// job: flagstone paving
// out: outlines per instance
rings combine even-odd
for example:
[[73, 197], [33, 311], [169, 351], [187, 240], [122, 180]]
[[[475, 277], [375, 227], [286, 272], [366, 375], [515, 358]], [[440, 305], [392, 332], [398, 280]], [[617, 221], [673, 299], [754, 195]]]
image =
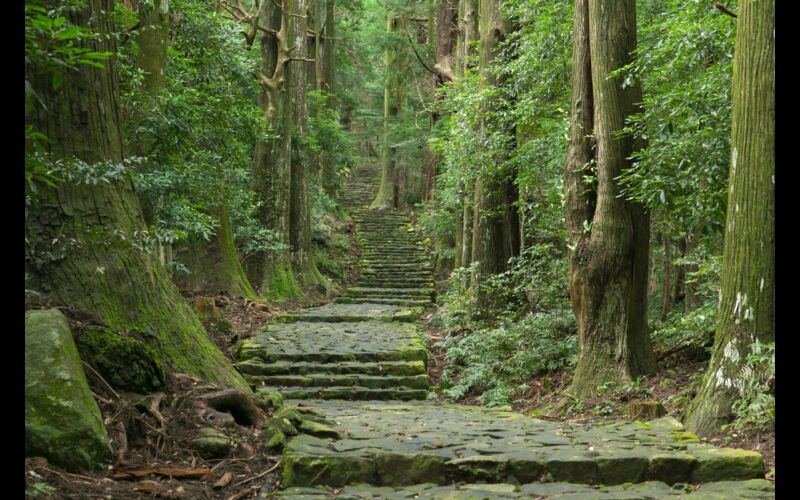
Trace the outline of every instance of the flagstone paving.
[[701, 442], [670, 417], [644, 422], [624, 422], [587, 425], [539, 420], [509, 411], [426, 401], [429, 394], [426, 341], [414, 320], [436, 298], [429, 258], [405, 215], [394, 210], [370, 211], [366, 207], [375, 195], [379, 178], [375, 168], [359, 167], [351, 178], [342, 204], [353, 215], [361, 251], [359, 284], [349, 289], [339, 302], [284, 315], [255, 337], [239, 343], [236, 366], [257, 392], [277, 406], [283, 398], [288, 403], [270, 419], [263, 433], [269, 449], [283, 450], [283, 490], [279, 498], [548, 498], [571, 499], [652, 498], [774, 498], [774, 487], [764, 478], [764, 462], [759, 452], [713, 447]]

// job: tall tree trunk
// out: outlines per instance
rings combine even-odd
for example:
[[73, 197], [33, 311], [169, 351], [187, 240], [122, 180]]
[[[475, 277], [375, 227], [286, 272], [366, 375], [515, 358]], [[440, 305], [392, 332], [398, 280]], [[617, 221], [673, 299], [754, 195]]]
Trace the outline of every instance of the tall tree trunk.
[[[394, 148], [390, 146], [390, 125], [392, 120], [397, 117], [399, 109], [396, 103], [396, 99], [392, 99], [393, 95], [400, 92], [395, 84], [397, 79], [392, 74], [395, 56], [393, 51], [388, 45], [385, 52], [384, 99], [383, 141], [381, 181], [375, 200], [370, 204], [370, 209], [386, 209], [395, 207], [395, 183]], [[392, 34], [396, 21], [393, 12], [387, 10], [387, 21], [386, 30], [387, 34]]]
[[[262, 85], [259, 100], [273, 137], [258, 140], [255, 150], [255, 164], [253, 176], [254, 187], [261, 203], [258, 214], [259, 219], [265, 227], [274, 233], [277, 241], [284, 248], [257, 253], [247, 268], [251, 282], [261, 284], [261, 293], [273, 299], [297, 298], [303, 296], [292, 271], [290, 252], [289, 230], [291, 162], [291, 109], [286, 102], [287, 93], [283, 84], [277, 81], [275, 86]], [[265, 75], [276, 75], [283, 71], [279, 66], [281, 40], [263, 33], [260, 40], [261, 72]], [[262, 2], [262, 17], [270, 28], [279, 30], [289, 17], [282, 9], [288, 9], [288, 0], [281, 0], [280, 5], [267, 1]]]
[[[672, 301], [675, 306], [678, 302], [684, 300], [685, 294], [684, 294], [686, 278], [686, 266], [682, 264], [675, 267], [676, 274], [674, 282], [674, 286], [672, 292]], [[687, 238], [684, 236], [679, 239], [678, 244], [678, 251], [681, 259], [685, 259], [687, 255]]]
[[[147, 13], [142, 12], [140, 19], [141, 32], [138, 39], [137, 66], [142, 69], [144, 74], [143, 87], [147, 92], [153, 95], [159, 94], [164, 86], [168, 58], [167, 56], [169, 33], [169, 5], [168, 0], [153, 0], [153, 7], [148, 7]], [[144, 4], [139, 9], [145, 9]]]
[[671, 304], [671, 296], [672, 286], [671, 271], [672, 265], [671, 244], [669, 234], [669, 228], [665, 227], [662, 236], [662, 243], [664, 248], [663, 265], [662, 307], [662, 320], [666, 320], [670, 310]]
[[[185, 286], [195, 289], [226, 293], [233, 296], [245, 297], [254, 301], [257, 297], [245, 273], [235, 248], [232, 230], [229, 206], [224, 196], [220, 196], [213, 212], [218, 224], [214, 237], [209, 241], [198, 240], [182, 246], [177, 249], [178, 259], [185, 264], [191, 273], [187, 276], [177, 275], [173, 278], [179, 286]], [[218, 184], [224, 183], [221, 166], [217, 164], [216, 171]]]
[[754, 348], [753, 342], [774, 341], [774, 174], [775, 104], [774, 97], [775, 75], [775, 1], [739, 2], [732, 91], [732, 150], [719, 308], [713, 354], [701, 388], [687, 413], [685, 424], [688, 429], [699, 434], [711, 434], [730, 419], [732, 406], [739, 394], [737, 389], [743, 364]]
[[[568, 161], [566, 165], [567, 225], [571, 246], [569, 273], [569, 292], [578, 325], [579, 337], [578, 361], [570, 392], [577, 397], [591, 396], [600, 384], [611, 381], [622, 384], [641, 374], [653, 373], [656, 369], [656, 360], [648, 339], [646, 314], [649, 230], [649, 219], [641, 206], [620, 198], [616, 178], [628, 164], [634, 145], [631, 137], [617, 137], [641, 96], [638, 87], [623, 88], [620, 78], [608, 79], [609, 73], [628, 63], [636, 46], [636, 11], [634, 0], [575, 0], [572, 113]], [[594, 193], [587, 189], [579, 175], [592, 160], [596, 169], [597, 188]], [[593, 125], [597, 143], [595, 156], [588, 136]]]
[[[162, 370], [187, 372], [210, 381], [249, 390], [245, 382], [208, 338], [196, 315], [179, 294], [161, 263], [150, 253], [137, 248], [137, 237], [145, 228], [140, 207], [129, 176], [124, 174], [109, 183], [101, 182], [94, 185], [68, 181], [51, 190], [29, 207], [26, 213], [26, 269], [34, 286], [46, 299], [76, 312], [96, 318], [115, 330], [136, 338], [147, 346], [149, 356]], [[34, 87], [46, 106], [35, 109], [26, 118], [51, 140], [46, 147], [53, 158], [67, 160], [76, 158], [89, 163], [123, 161], [124, 155], [119, 115], [118, 75], [113, 57], [101, 69], [82, 64], [66, 75], [63, 86], [55, 92], [50, 85], [51, 74], [38, 74], [32, 78]], [[85, 7], [69, 15], [76, 23], [102, 35], [85, 43], [93, 50], [115, 52], [112, 16], [113, 0], [88, 0]], [[48, 7], [56, 7], [58, 3], [52, 1]]]
[[336, 48], [335, 32], [336, 25], [335, 14], [335, 0], [327, 0], [326, 5], [326, 17], [324, 30], [323, 43], [323, 89], [331, 95], [327, 102], [330, 109], [336, 110], [336, 102], [335, 98], [336, 84], [335, 77], [336, 73], [335, 46]]
[[[479, 264], [471, 278], [476, 300], [477, 308], [475, 312], [476, 317], [485, 317], [491, 306], [491, 297], [481, 285], [485, 277], [502, 272], [507, 268], [506, 243], [503, 237], [507, 235], [506, 207], [503, 202], [505, 198], [504, 191], [506, 187], [503, 180], [480, 178], [475, 183], [474, 191], [472, 255], [471, 261]], [[483, 85], [500, 85], [495, 77], [491, 75], [489, 68], [497, 56], [498, 46], [507, 32], [507, 24], [500, 13], [500, 0], [479, 0], [480, 72]]]
[[[462, 187], [462, 197], [463, 203], [459, 217], [462, 228], [462, 247], [456, 250], [461, 252], [461, 266], [468, 267], [472, 261], [473, 220], [474, 180], [465, 180]], [[459, 72], [462, 76], [467, 67], [467, 60], [475, 54], [474, 42], [478, 39], [478, 23], [477, 0], [461, 0], [463, 14], [461, 48], [461, 58], [459, 62]], [[469, 277], [465, 276], [463, 287], [468, 286]]]
[[[307, 134], [307, 113], [305, 97], [308, 80], [306, 63], [302, 61], [290, 61], [287, 71], [288, 92], [284, 94], [287, 101], [286, 105], [290, 112], [292, 127], [291, 168], [291, 181], [289, 211], [289, 233], [291, 249], [291, 261], [299, 282], [303, 286], [325, 285], [326, 280], [317, 269], [313, 258], [311, 238], [311, 215], [310, 211], [308, 162], [304, 139]], [[307, 41], [306, 5], [305, 0], [291, 0], [291, 4], [288, 39], [297, 57], [306, 58], [308, 50]]]

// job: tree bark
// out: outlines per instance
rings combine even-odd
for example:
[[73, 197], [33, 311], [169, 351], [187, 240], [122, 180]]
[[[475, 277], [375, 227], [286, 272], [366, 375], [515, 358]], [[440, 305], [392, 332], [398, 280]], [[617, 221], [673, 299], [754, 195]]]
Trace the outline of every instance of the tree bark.
[[742, 368], [756, 341], [765, 342], [774, 340], [774, 219], [775, 59], [775, 1], [743, 2], [739, 4], [732, 90], [732, 149], [719, 307], [714, 348], [709, 366], [700, 390], [688, 411], [685, 423], [687, 429], [702, 435], [714, 432], [730, 420], [732, 406], [739, 395], [737, 388]]
[[332, 109], [336, 110], [336, 101], [334, 96], [336, 88], [336, 67], [335, 52], [336, 42], [335, 38], [336, 34], [335, 4], [335, 0], [327, 0], [326, 5], [326, 17], [324, 30], [323, 43], [323, 89], [331, 95], [327, 102], [328, 106]]
[[137, 64], [144, 72], [143, 88], [153, 95], [159, 94], [163, 88], [168, 59], [167, 55], [169, 34], [169, 8], [168, 0], [154, 0], [147, 14], [140, 17], [140, 24], [141, 32], [138, 39], [138, 47]]
[[[397, 103], [400, 89], [396, 86], [396, 80], [391, 73], [394, 69], [395, 54], [391, 48], [387, 46], [385, 53], [384, 113], [383, 128], [383, 141], [381, 182], [376, 197], [368, 208], [383, 210], [395, 207], [395, 179], [394, 148], [390, 147], [389, 129], [391, 121], [397, 117], [399, 111]], [[396, 20], [392, 11], [387, 11], [387, 21], [386, 30], [387, 34], [392, 33], [396, 24]], [[392, 98], [394, 93], [395, 99]]]
[[[636, 43], [636, 13], [634, 0], [576, 0], [574, 18], [573, 88], [570, 142], [566, 167], [567, 211], [567, 227], [571, 245], [576, 250], [570, 252], [569, 282], [570, 296], [578, 324], [579, 338], [578, 364], [569, 392], [577, 398], [594, 395], [597, 385], [611, 381], [622, 384], [637, 376], [655, 372], [656, 360], [648, 339], [646, 313], [649, 233], [649, 219], [641, 206], [620, 198], [616, 179], [629, 162], [634, 146], [631, 136], [617, 137], [625, 124], [625, 117], [634, 112], [634, 103], [640, 102], [640, 92], [637, 86], [622, 88], [621, 78], [608, 79], [609, 73], [630, 62]], [[592, 159], [596, 167], [597, 190], [588, 190], [581, 177]], [[592, 151], [590, 140], [586, 136], [593, 126], [597, 150]]]
[[[492, 305], [492, 297], [481, 287], [484, 277], [505, 271], [507, 265], [507, 243], [504, 238], [509, 235], [508, 210], [506, 190], [507, 186], [503, 180], [480, 178], [475, 183], [474, 190], [472, 252], [471, 261], [479, 263], [470, 279], [472, 284], [477, 306], [474, 312], [476, 317], [485, 317]], [[498, 44], [504, 39], [508, 26], [501, 13], [499, 0], [481, 0], [477, 3], [479, 7], [480, 59], [480, 74], [483, 85], [497, 85], [501, 84], [488, 70], [497, 56]]]
[[[26, 210], [26, 269], [34, 286], [46, 299], [83, 315], [87, 315], [146, 344], [154, 362], [163, 370], [186, 372], [213, 382], [249, 390], [248, 386], [209, 339], [195, 314], [178, 293], [162, 264], [149, 252], [138, 247], [136, 239], [146, 229], [129, 174], [124, 174], [110, 182], [99, 182], [95, 185], [66, 181]], [[119, 115], [119, 85], [115, 62], [112, 57], [101, 69], [82, 64], [67, 74], [62, 88], [55, 92], [50, 85], [50, 74], [41, 74], [34, 76], [34, 86], [46, 106], [37, 108], [26, 118], [51, 140], [46, 147], [53, 158], [68, 160], [75, 158], [91, 163], [108, 161], [118, 163], [125, 157]], [[112, 17], [113, 0], [88, 0], [85, 7], [69, 15], [76, 24], [88, 27], [102, 36], [85, 42], [92, 50], [115, 52]]]
[[[289, 235], [291, 250], [291, 262], [299, 283], [303, 286], [325, 285], [326, 280], [317, 269], [313, 259], [311, 237], [311, 221], [309, 191], [308, 161], [304, 141], [307, 134], [307, 112], [305, 98], [308, 79], [306, 63], [301, 60], [293, 60], [288, 64], [287, 72], [288, 92], [284, 93], [285, 105], [290, 111], [292, 129], [291, 166], [291, 179], [289, 209]], [[307, 40], [306, 5], [305, 0], [291, 0], [291, 8], [289, 16], [289, 34], [290, 46], [294, 47], [294, 57], [307, 58], [308, 49]]]
[[[271, 84], [262, 81], [259, 102], [273, 137], [257, 141], [255, 152], [255, 163], [253, 177], [254, 187], [261, 203], [258, 216], [263, 225], [275, 234], [277, 241], [283, 248], [255, 254], [247, 269], [251, 282], [261, 284], [261, 294], [277, 300], [303, 296], [292, 270], [290, 252], [289, 228], [291, 164], [291, 109], [286, 102], [288, 98], [285, 87], [284, 58], [289, 56], [283, 52], [288, 42], [263, 33], [260, 42], [261, 64], [261, 75], [271, 75]], [[268, 27], [280, 32], [280, 36], [287, 36], [288, 10], [288, 0], [281, 0], [280, 6], [268, 1], [262, 2], [261, 16]]]
[[[215, 292], [222, 292], [232, 296], [237, 296], [255, 300], [257, 296], [246, 276], [235, 247], [231, 224], [230, 210], [227, 201], [221, 196], [213, 213], [217, 220], [218, 226], [215, 234], [210, 241], [195, 241], [177, 248], [178, 259], [186, 265], [190, 272], [188, 276], [177, 275], [172, 278], [180, 286], [184, 286], [197, 290], [207, 290]], [[223, 180], [221, 165], [216, 166], [217, 174], [217, 182], [221, 184]]]

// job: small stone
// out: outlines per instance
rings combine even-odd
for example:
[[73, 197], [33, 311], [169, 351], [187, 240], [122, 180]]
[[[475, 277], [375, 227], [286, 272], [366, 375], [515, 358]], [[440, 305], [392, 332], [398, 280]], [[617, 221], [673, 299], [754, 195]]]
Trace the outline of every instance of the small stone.
[[192, 447], [197, 451], [199, 455], [205, 459], [223, 458], [229, 454], [231, 450], [232, 444], [229, 438], [224, 434], [212, 428], [202, 428], [199, 432], [200, 436], [191, 442]]
[[274, 410], [280, 409], [284, 403], [284, 399], [281, 393], [276, 390], [264, 387], [256, 389], [256, 397], [268, 408]]

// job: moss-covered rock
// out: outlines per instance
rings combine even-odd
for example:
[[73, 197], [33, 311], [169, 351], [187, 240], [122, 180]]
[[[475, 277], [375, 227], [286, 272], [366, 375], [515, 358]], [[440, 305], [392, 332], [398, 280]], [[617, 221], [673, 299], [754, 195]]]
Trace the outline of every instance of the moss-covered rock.
[[112, 451], [99, 409], [92, 395], [84, 374], [80, 358], [65, 317], [60, 311], [54, 309], [26, 312], [25, 329], [25, 438], [26, 456], [43, 456], [53, 463], [72, 471], [103, 467], [112, 457]]
[[199, 432], [199, 437], [191, 441], [191, 445], [198, 453], [202, 458], [209, 459], [223, 458], [230, 453], [232, 445], [231, 440], [224, 433], [212, 428], [202, 428]]
[[133, 336], [126, 336], [103, 327], [95, 326], [88, 326], [76, 332], [75, 341], [81, 357], [85, 360], [113, 386], [124, 391], [145, 394], [160, 390], [164, 387], [165, 379], [164, 369], [156, 364], [157, 355], [151, 347]]
[[268, 408], [273, 410], [277, 410], [283, 407], [284, 399], [280, 392], [273, 389], [263, 387], [261, 388], [257, 388], [255, 394], [257, 399]]

